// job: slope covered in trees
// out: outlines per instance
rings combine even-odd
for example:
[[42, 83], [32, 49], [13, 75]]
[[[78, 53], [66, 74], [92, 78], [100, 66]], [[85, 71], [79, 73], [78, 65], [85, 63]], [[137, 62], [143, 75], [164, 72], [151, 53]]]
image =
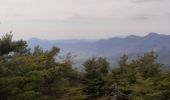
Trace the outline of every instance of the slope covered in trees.
[[71, 55], [76, 55], [75, 61], [78, 66], [77, 66], [78, 68], [80, 64], [81, 66], [85, 60], [92, 57], [92, 56], [99, 57], [101, 56], [104, 57], [108, 58], [111, 65], [116, 65], [117, 63], [118, 58], [119, 60], [120, 55], [126, 54], [130, 57], [128, 58], [131, 59], [137, 58], [137, 56], [141, 55], [146, 52], [153, 50], [159, 55], [158, 61], [164, 64], [164, 68], [165, 70], [169, 68], [170, 64], [170, 62], [167, 60], [170, 59], [170, 45], [169, 47], [170, 39], [170, 35], [167, 35], [155, 33], [149, 33], [148, 35], [144, 36], [142, 36], [130, 35], [124, 38], [114, 37], [106, 39], [96, 40], [53, 40], [55, 41], [47, 40], [43, 40], [35, 38], [33, 38], [27, 41], [30, 48], [34, 48], [34, 46], [39, 45], [45, 50], [47, 49], [47, 50], [51, 48], [52, 46], [56, 46], [60, 48], [61, 50], [60, 55], [64, 55], [70, 52], [73, 54]]
[[60, 49], [55, 47], [48, 51], [44, 51], [38, 46], [36, 46], [33, 52], [30, 52], [26, 42], [22, 40], [18, 41], [12, 41], [12, 34], [7, 34], [0, 39], [0, 100], [170, 100], [170, 71], [162, 72], [161, 69], [163, 65], [157, 62], [157, 55], [152, 51], [144, 54], [133, 60], [129, 60], [128, 55], [123, 55], [118, 62], [118, 66], [116, 66], [113, 70], [106, 58], [101, 57], [97, 58], [94, 57], [84, 62], [82, 71], [75, 69], [69, 56], [61, 61], [57, 61], [55, 58], [58, 56]]

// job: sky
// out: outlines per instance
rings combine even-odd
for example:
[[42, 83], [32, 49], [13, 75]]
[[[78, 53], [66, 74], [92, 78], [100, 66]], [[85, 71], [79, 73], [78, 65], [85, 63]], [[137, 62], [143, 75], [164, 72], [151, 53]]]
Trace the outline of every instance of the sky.
[[125, 36], [132, 34], [137, 35], [145, 35], [151, 32], [155, 32], [165, 34], [170, 34], [170, 0], [0, 0], [0, 35], [13, 31], [14, 38], [17, 39], [23, 38], [24, 39], [28, 39], [32, 37], [35, 37], [43, 39], [93, 39], [113, 37], [118, 36], [118, 37]]

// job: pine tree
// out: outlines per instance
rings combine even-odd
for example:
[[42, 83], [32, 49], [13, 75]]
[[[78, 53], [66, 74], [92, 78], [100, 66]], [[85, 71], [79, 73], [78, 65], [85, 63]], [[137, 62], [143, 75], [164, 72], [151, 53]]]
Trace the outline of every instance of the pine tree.
[[89, 99], [95, 99], [103, 96], [104, 95], [105, 87], [104, 89], [105, 81], [105, 76], [108, 74], [109, 70], [108, 72], [109, 68], [109, 64], [106, 60], [105, 58], [101, 58], [95, 59], [97, 58], [93, 58], [88, 60], [84, 63], [84, 69], [85, 71], [84, 75], [84, 79], [85, 91], [87, 94]]

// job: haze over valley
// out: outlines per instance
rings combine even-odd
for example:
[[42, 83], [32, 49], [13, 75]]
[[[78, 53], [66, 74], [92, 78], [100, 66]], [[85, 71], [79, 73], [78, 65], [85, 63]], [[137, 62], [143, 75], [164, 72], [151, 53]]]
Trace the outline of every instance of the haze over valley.
[[134, 58], [136, 58], [146, 52], [152, 51], [152, 50], [158, 54], [159, 56], [159, 62], [165, 64], [165, 67], [169, 67], [170, 63], [169, 63], [168, 59], [170, 59], [170, 45], [169, 47], [170, 39], [170, 35], [165, 35], [157, 33], [153, 33], [153, 32], [145, 36], [142, 36], [130, 35], [123, 38], [117, 37], [110, 38], [106, 39], [92, 40], [80, 40], [76, 39], [68, 40], [44, 40], [36, 38], [32, 38], [27, 41], [30, 48], [34, 49], [34, 47], [38, 45], [44, 50], [48, 50], [55, 46], [60, 48], [60, 56], [64, 56], [63, 57], [69, 53], [72, 55], [78, 68], [85, 60], [94, 56], [95, 57], [106, 57], [114, 65], [118, 63], [116, 63], [123, 54], [125, 54], [129, 55], [131, 59]]

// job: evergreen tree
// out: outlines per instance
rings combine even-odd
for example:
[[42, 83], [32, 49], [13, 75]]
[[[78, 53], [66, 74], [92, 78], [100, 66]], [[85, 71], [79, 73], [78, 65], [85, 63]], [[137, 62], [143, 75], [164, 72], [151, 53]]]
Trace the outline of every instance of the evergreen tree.
[[162, 65], [156, 62], [157, 55], [152, 51], [148, 53], [146, 53], [142, 56], [141, 56], [137, 59], [130, 62], [128, 62], [128, 58], [126, 55], [122, 56], [120, 61], [119, 62], [119, 68], [115, 69], [112, 71], [113, 81], [113, 86], [115, 86], [111, 89], [115, 92], [112, 92], [113, 97], [117, 99], [115, 100], [149, 100], [156, 100], [157, 96], [156, 96], [153, 94], [155, 90], [155, 83], [158, 83], [154, 80], [157, 78], [162, 74], [160, 69]]
[[74, 68], [71, 54], [66, 55], [66, 58], [61, 61], [56, 61], [56, 57], [61, 49], [54, 47], [50, 50], [44, 51], [38, 46], [36, 46], [33, 52], [30, 52], [30, 49], [28, 49], [26, 41], [21, 40], [17, 41], [12, 41], [12, 34], [6, 34], [0, 38], [0, 100], [170, 100], [170, 71], [165, 72], [161, 71], [163, 65], [157, 62], [157, 55], [153, 51], [146, 53], [142, 56], [140, 56], [136, 59], [129, 61], [128, 57], [127, 55], [123, 55], [118, 62], [119, 66], [110, 71], [110, 66], [106, 58], [101, 57], [97, 58], [93, 57], [92, 59], [87, 60], [84, 64], [84, 72], [81, 71]]
[[105, 87], [104, 88], [105, 82], [104, 77], [108, 74], [109, 70], [109, 64], [106, 60], [105, 58], [101, 58], [95, 59], [97, 58], [93, 58], [88, 60], [84, 63], [84, 67], [85, 73], [84, 72], [84, 77], [83, 81], [84, 79], [85, 92], [87, 93], [88, 97], [90, 100], [92, 99], [96, 99], [103, 96], [104, 95], [104, 91]]
[[[70, 62], [62, 62], [60, 63], [55, 61], [55, 58], [59, 52], [59, 49], [55, 47], [48, 51], [42, 51], [38, 46], [33, 53], [22, 52], [26, 50], [27, 50], [26, 42], [24, 41], [23, 40], [23, 44], [20, 42], [12, 41], [12, 35], [6, 35], [4, 38], [3, 36], [0, 42], [1, 44], [0, 46], [5, 46], [4, 48], [0, 48], [1, 53], [1, 57], [3, 57], [4, 58], [0, 60], [0, 99], [3, 100], [61, 100], [77, 100], [75, 99], [80, 100], [85, 98], [85, 97], [82, 93], [82, 89], [81, 84], [75, 83], [73, 84], [73, 80], [74, 78], [74, 82], [78, 82], [79, 76], [79, 72], [78, 74], [77, 70], [73, 69]], [[10, 52], [14, 52], [14, 53], [10, 59], [6, 57]]]

